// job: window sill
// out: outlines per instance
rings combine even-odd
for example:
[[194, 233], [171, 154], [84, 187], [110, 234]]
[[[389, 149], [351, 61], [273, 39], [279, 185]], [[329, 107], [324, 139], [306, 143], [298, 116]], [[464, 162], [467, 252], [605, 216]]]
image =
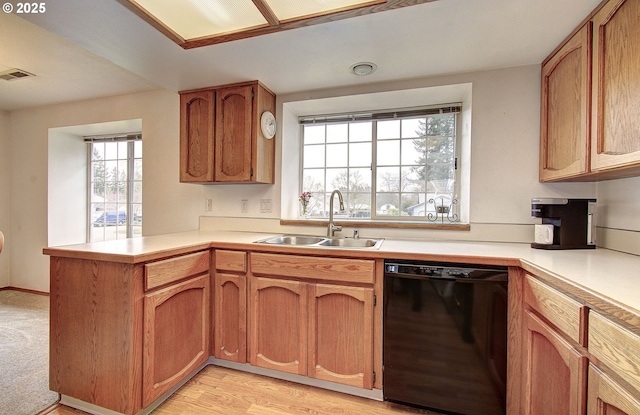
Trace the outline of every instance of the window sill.
[[[440, 223], [405, 221], [391, 221], [339, 220], [334, 220], [334, 224], [338, 226], [364, 228], [382, 228], [405, 229], [423, 229], [440, 230], [463, 231], [470, 231], [470, 224], [446, 223]], [[318, 219], [280, 219], [280, 225], [299, 226], [305, 226], [328, 227], [328, 220]]]

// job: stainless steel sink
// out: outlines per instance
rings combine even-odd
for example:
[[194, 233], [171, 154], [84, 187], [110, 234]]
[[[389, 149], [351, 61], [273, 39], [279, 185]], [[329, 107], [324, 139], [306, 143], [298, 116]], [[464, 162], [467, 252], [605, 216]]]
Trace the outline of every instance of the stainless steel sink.
[[352, 238], [324, 237], [318, 236], [296, 235], [281, 235], [256, 241], [253, 243], [259, 243], [279, 245], [304, 246], [309, 246], [323, 248], [334, 248], [357, 249], [363, 248], [368, 249], [379, 249], [384, 239]]

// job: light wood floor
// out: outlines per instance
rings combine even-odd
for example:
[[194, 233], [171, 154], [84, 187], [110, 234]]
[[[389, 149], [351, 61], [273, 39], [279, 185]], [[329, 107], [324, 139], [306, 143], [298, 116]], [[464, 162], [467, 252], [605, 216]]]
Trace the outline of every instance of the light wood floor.
[[[198, 415], [202, 414], [229, 415], [298, 415], [302, 414], [329, 415], [373, 415], [436, 414], [436, 413], [386, 402], [380, 402], [266, 377], [209, 365], [193, 378], [153, 412], [154, 415]], [[63, 406], [58, 406], [46, 415], [84, 415], [84, 412]]]

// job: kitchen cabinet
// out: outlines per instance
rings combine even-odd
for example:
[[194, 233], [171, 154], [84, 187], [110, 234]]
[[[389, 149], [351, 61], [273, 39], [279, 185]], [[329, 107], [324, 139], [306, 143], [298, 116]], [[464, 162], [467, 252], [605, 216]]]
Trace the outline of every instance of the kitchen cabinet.
[[[210, 300], [209, 251], [202, 251], [145, 265], [146, 287], [151, 290], [145, 294], [144, 305], [143, 402], [143, 406], [148, 406], [192, 372], [200, 367], [210, 356]], [[156, 290], [157, 285], [165, 287]]]
[[215, 250], [214, 298], [213, 325], [214, 338], [213, 342], [214, 346], [213, 354], [216, 358], [245, 364], [247, 360], [247, 345], [246, 318], [247, 278], [246, 253], [239, 251]]
[[540, 181], [581, 180], [602, 180], [640, 175], [640, 82], [640, 42], [634, 41], [640, 37], [640, 26], [637, 19], [640, 14], [640, 3], [632, 0], [611, 0], [598, 6], [580, 29], [542, 63], [540, 166]]
[[589, 169], [590, 120], [591, 48], [592, 24], [588, 23], [552, 56], [543, 63], [542, 67], [540, 167], [540, 181], [550, 181], [587, 173]]
[[594, 29], [593, 54], [593, 79], [592, 86], [593, 106], [591, 163], [593, 171], [619, 171], [621, 175], [625, 175], [625, 169], [630, 167], [633, 174], [640, 174], [640, 81], [640, 21], [640, 2], [633, 0], [610, 0], [593, 18]]
[[550, 413], [581, 415], [585, 413], [586, 405], [587, 356], [579, 344], [583, 337], [581, 333], [584, 326], [584, 307], [564, 295], [527, 275], [524, 282], [524, 299], [525, 303], [523, 325], [523, 346], [524, 400], [523, 413], [532, 415]]
[[275, 115], [275, 95], [258, 81], [248, 82], [181, 92], [181, 98], [180, 181], [185, 182], [208, 183], [274, 183], [275, 151], [275, 138], [268, 138], [263, 135], [260, 124], [261, 115], [267, 110]]
[[374, 347], [374, 260], [365, 260], [254, 253], [251, 256], [251, 291], [249, 329], [249, 351], [251, 364], [263, 367], [368, 389], [373, 387]]
[[589, 350], [593, 361], [590, 368], [589, 377], [589, 390], [588, 411], [589, 415], [598, 414], [640, 414], [640, 374], [638, 370], [640, 366], [640, 356], [638, 352], [640, 348], [640, 336], [601, 314], [592, 310], [589, 314]]

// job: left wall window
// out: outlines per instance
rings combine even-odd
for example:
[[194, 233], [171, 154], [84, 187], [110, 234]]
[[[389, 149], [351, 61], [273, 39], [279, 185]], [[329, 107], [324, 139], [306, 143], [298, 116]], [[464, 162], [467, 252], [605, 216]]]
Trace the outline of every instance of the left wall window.
[[85, 137], [88, 149], [88, 166], [89, 170], [88, 197], [89, 206], [87, 242], [104, 241], [138, 237], [142, 237], [142, 138], [140, 134], [130, 134], [125, 136], [91, 137]]

